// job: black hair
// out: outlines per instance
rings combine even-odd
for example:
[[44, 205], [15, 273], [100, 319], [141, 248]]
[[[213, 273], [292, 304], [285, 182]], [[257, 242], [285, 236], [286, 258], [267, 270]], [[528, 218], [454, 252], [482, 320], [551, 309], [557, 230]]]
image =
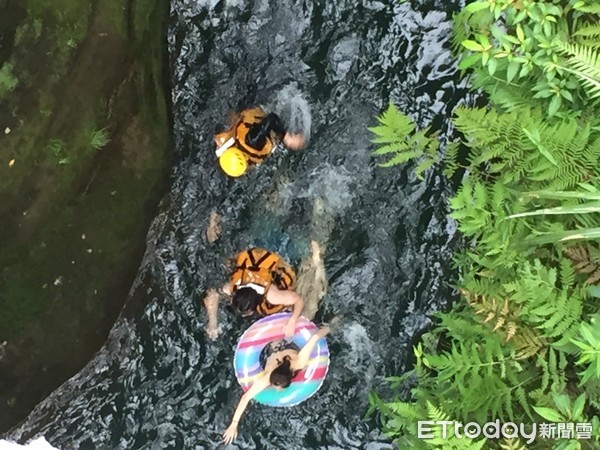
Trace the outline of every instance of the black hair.
[[262, 295], [261, 295], [253, 289], [249, 287], [243, 287], [234, 291], [232, 299], [232, 304], [234, 308], [238, 313], [242, 314], [246, 314], [255, 312], [256, 308], [262, 299]]
[[285, 356], [281, 364], [275, 369], [271, 372], [270, 379], [270, 383], [274, 386], [283, 388], [287, 388], [291, 383], [291, 381], [295, 374], [292, 371], [290, 367], [290, 356]]
[[286, 131], [281, 119], [274, 113], [269, 113], [258, 123], [251, 126], [246, 136], [246, 144], [255, 149], [261, 149], [266, 145], [266, 141], [272, 131], [274, 132], [281, 141]]

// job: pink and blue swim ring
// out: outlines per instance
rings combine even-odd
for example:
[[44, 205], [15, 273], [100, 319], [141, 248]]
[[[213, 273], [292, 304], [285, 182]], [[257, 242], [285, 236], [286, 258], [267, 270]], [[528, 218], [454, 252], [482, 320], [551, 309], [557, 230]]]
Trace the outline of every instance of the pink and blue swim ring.
[[[263, 318], [254, 323], [244, 332], [237, 345], [234, 358], [234, 367], [238, 381], [244, 391], [248, 390], [254, 381], [263, 371], [260, 362], [260, 353], [268, 343], [285, 338], [282, 329], [292, 313], [278, 313]], [[308, 365], [292, 379], [290, 386], [281, 390], [270, 387], [259, 393], [254, 399], [258, 402], [270, 406], [287, 407], [299, 404], [314, 394], [321, 386], [328, 371], [329, 363], [329, 350], [325, 338], [320, 338], [311, 355]], [[303, 347], [313, 334], [317, 332], [318, 328], [315, 324], [301, 316], [297, 321], [294, 335], [288, 339], [295, 343], [299, 348]]]

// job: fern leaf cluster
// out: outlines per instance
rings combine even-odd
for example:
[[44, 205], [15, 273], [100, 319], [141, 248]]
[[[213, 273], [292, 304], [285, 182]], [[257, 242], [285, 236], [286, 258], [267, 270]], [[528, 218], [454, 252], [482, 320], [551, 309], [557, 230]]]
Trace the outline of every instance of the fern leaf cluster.
[[[579, 43], [570, 43], [558, 42], [557, 45], [561, 52], [567, 56], [565, 63], [561, 67], [565, 70], [575, 75], [579, 80], [585, 89], [590, 99], [595, 99], [600, 98], [600, 51], [592, 45], [586, 45], [587, 41], [583, 40]], [[579, 35], [593, 36], [600, 27], [598, 24], [579, 30]]]
[[[600, 425], [600, 316], [597, 312], [600, 278], [600, 154], [600, 22], [598, 5], [589, 0], [517, 1], [507, 0], [472, 0], [453, 19], [452, 51], [459, 57], [459, 68], [472, 74], [473, 87], [482, 89], [491, 103], [484, 108], [458, 107], [454, 112], [455, 139], [445, 146], [442, 157], [429, 129], [418, 131], [412, 121], [391, 106], [379, 119], [379, 126], [371, 129], [377, 136], [374, 142], [383, 146], [374, 153], [392, 156], [385, 166], [416, 160], [419, 173], [441, 161], [444, 174], [456, 182], [454, 175], [463, 170], [461, 183], [448, 204], [466, 247], [453, 255], [458, 274], [456, 289], [460, 294], [450, 311], [435, 314], [437, 324], [415, 348], [416, 363], [412, 373], [411, 399], [383, 404], [379, 407], [386, 432], [395, 438], [400, 448], [431, 448], [448, 449], [481, 448], [522, 450], [527, 447], [516, 439], [497, 442], [439, 439], [438, 429], [433, 440], [418, 440], [416, 422], [426, 419], [484, 422], [497, 419], [522, 423], [560, 418]], [[575, 448], [575, 441], [557, 443], [531, 442], [530, 449]]]
[[561, 266], [561, 286], [558, 285], [558, 270], [554, 268], [548, 268], [537, 258], [532, 264], [528, 262], [518, 269], [518, 278], [504, 286], [512, 301], [522, 306], [522, 320], [538, 329], [544, 337], [560, 342], [573, 334], [582, 312], [583, 304], [583, 296], [579, 289], [571, 289], [572, 273], [568, 265]]
[[468, 169], [473, 171], [475, 176], [487, 179], [491, 175], [507, 186], [518, 181], [523, 190], [539, 190], [543, 189], [564, 190], [600, 177], [600, 138], [592, 134], [590, 123], [581, 124], [573, 120], [568, 120], [549, 126], [540, 114], [527, 110], [523, 110], [502, 114], [493, 110], [458, 108], [453, 122], [463, 134], [470, 149]]
[[530, 392], [529, 397], [538, 403], [542, 403], [550, 397], [552, 392], [561, 392], [566, 388], [567, 381], [565, 369], [567, 365], [567, 361], [564, 354], [550, 347], [545, 355], [540, 354], [536, 356], [535, 366], [540, 375], [538, 387]]
[[600, 380], [600, 313], [592, 316], [589, 323], [584, 322], [579, 324], [578, 337], [571, 339], [571, 343], [575, 345], [580, 349], [579, 358], [575, 364], [587, 367], [584, 371], [580, 373], [582, 384], [591, 379]]
[[499, 332], [504, 338], [505, 342], [510, 341], [515, 335], [517, 331], [517, 323], [520, 311], [520, 307], [513, 309], [509, 304], [508, 299], [500, 300], [494, 297], [487, 297], [484, 295], [480, 295], [461, 289], [460, 292], [467, 300], [468, 304], [472, 307], [475, 313], [483, 323], [489, 323], [492, 327], [492, 331]]
[[437, 139], [437, 133], [431, 133], [429, 128], [415, 132], [415, 124], [408, 116], [400, 112], [394, 104], [390, 103], [388, 108], [378, 119], [379, 125], [368, 129], [377, 136], [371, 141], [382, 145], [374, 151], [372, 155], [390, 155], [391, 159], [378, 165], [382, 167], [388, 167], [405, 163], [412, 160], [419, 160], [418, 164], [414, 170], [419, 179], [423, 179], [423, 174], [437, 162], [440, 158], [438, 154], [439, 143]]
[[505, 450], [527, 450], [526, 446], [522, 444], [518, 438], [506, 439], [506, 438], [501, 441], [499, 445], [500, 449]]
[[590, 245], [579, 245], [581, 246], [568, 247], [564, 248], [563, 253], [573, 262], [573, 268], [578, 272], [586, 276], [585, 284], [598, 284], [600, 281], [600, 252], [596, 251], [596, 258], [591, 257], [594, 251]]
[[488, 337], [486, 341], [479, 344], [475, 342], [470, 342], [466, 344], [459, 342], [453, 342], [450, 351], [435, 355], [427, 355], [423, 361], [424, 365], [435, 371], [441, 398], [460, 399], [460, 411], [454, 405], [455, 413], [460, 413], [462, 419], [473, 417], [482, 421], [489, 416], [493, 417], [510, 418], [514, 417], [513, 402], [519, 404], [524, 408], [528, 408], [525, 392], [522, 381], [522, 366], [511, 352], [507, 353], [500, 340]]

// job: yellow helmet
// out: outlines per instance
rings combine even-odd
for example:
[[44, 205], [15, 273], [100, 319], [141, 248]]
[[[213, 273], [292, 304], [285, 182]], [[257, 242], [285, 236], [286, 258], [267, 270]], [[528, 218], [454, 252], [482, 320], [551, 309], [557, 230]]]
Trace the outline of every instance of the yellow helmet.
[[243, 152], [239, 149], [235, 147], [230, 147], [221, 155], [219, 159], [219, 163], [222, 169], [228, 176], [233, 177], [238, 177], [244, 174], [247, 169], [248, 164], [247, 159]]

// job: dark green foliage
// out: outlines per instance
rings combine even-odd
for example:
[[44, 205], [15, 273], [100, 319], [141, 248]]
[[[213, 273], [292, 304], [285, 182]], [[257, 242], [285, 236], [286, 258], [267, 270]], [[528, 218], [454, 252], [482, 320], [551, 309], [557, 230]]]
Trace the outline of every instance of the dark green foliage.
[[470, 71], [474, 87], [482, 89], [489, 95], [493, 104], [509, 111], [526, 106], [533, 106], [543, 110], [548, 116], [577, 117], [595, 99], [600, 95], [600, 69], [597, 58], [598, 35], [600, 11], [596, 3], [587, 5], [585, 1], [555, 0], [551, 2], [528, 0], [524, 1], [502, 0], [488, 1], [480, 0], [471, 3], [454, 17], [453, 49], [460, 61], [459, 68]]
[[[380, 119], [380, 126], [370, 129], [379, 136], [374, 142], [387, 144], [375, 154], [394, 153], [386, 167], [418, 158], [426, 169], [441, 161], [445, 175], [451, 177], [464, 170], [461, 186], [450, 200], [451, 213], [468, 247], [454, 256], [459, 275], [457, 286], [460, 297], [449, 311], [438, 314], [438, 325], [422, 339], [436, 344], [415, 346], [416, 367], [393, 384], [413, 382], [410, 398], [385, 401], [374, 395], [371, 403], [379, 410], [386, 433], [395, 438], [400, 448], [465, 448], [469, 445], [500, 449], [525, 449], [518, 440], [490, 442], [437, 438], [425, 441], [417, 438], [417, 421], [438, 417], [449, 420], [484, 422], [497, 419], [519, 423], [554, 421], [588, 422], [600, 427], [597, 411], [600, 404], [600, 330], [598, 310], [600, 287], [600, 121], [594, 100], [600, 97], [600, 6], [595, 2], [584, 0], [495, 0], [470, 2], [454, 19], [453, 47], [463, 69], [472, 71], [474, 87], [484, 88], [492, 103], [486, 108], [456, 108], [453, 123], [459, 136], [445, 147], [442, 157], [428, 138], [430, 130], [417, 131], [412, 121], [392, 106]], [[573, 440], [532, 442], [527, 449], [555, 449], [596, 448], [600, 440], [597, 436], [583, 444]]]
[[459, 131], [462, 132], [470, 149], [469, 168], [477, 178], [487, 179], [491, 176], [506, 185], [517, 183], [520, 190], [533, 190], [542, 189], [561, 190], [571, 188], [582, 182], [587, 182], [600, 176], [600, 136], [591, 133], [591, 123], [580, 124], [574, 120], [548, 122], [538, 112], [527, 109], [522, 109], [508, 113], [499, 113], [493, 110], [459, 108], [453, 121]]

